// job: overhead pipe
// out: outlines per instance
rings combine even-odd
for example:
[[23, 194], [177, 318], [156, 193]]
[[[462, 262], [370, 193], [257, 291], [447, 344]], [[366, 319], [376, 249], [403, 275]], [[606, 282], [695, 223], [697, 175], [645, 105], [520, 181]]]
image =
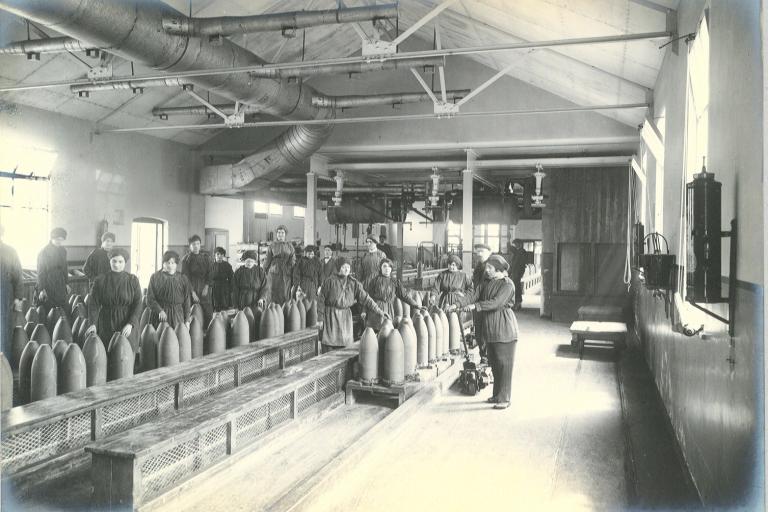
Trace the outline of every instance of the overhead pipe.
[[0, 48], [0, 55], [31, 55], [49, 53], [60, 53], [74, 51], [78, 51], [94, 52], [99, 50], [78, 40], [70, 37], [55, 37], [53, 38], [48, 38], [28, 40], [12, 42], [5, 46]]
[[[350, 108], [367, 106], [412, 103], [431, 101], [431, 97], [426, 93], [421, 92], [417, 93], [403, 93], [368, 95], [360, 95], [338, 96], [331, 97], [325, 96], [316, 96], [312, 98], [312, 104], [319, 107], [340, 108]], [[452, 90], [446, 92], [447, 100], [452, 101], [462, 98], [470, 92], [467, 88], [463, 90]]]
[[169, 34], [192, 36], [228, 36], [238, 34], [272, 31], [290, 30], [323, 25], [370, 21], [389, 18], [394, 18], [398, 16], [397, 4], [383, 4], [368, 6], [310, 11], [300, 11], [244, 16], [233, 16], [202, 18], [192, 18], [182, 15], [165, 15], [162, 19], [162, 27]]
[[[193, 38], [165, 33], [161, 21], [163, 17], [183, 17], [181, 13], [159, 0], [56, 0], [0, 0], [0, 8], [51, 28], [58, 32], [97, 47], [109, 48], [111, 53], [167, 73], [206, 69], [236, 68], [247, 66], [260, 66], [267, 63], [256, 55], [226, 39], [213, 43], [206, 38]], [[333, 129], [327, 123], [310, 126], [293, 126], [259, 151], [234, 164], [205, 167], [200, 172], [200, 192], [206, 194], [231, 194], [246, 186], [263, 186], [302, 162], [323, 144]], [[259, 106], [267, 114], [289, 119], [330, 119], [334, 111], [311, 106], [311, 98], [318, 94], [311, 86], [273, 79], [256, 79], [248, 74], [228, 73], [190, 78], [189, 82], [233, 101]]]
[[[399, 194], [405, 192], [410, 192], [414, 190], [419, 191], [424, 189], [420, 189], [411, 187], [404, 189], [403, 187], [381, 186], [377, 186], [365, 187], [361, 186], [351, 187], [345, 186], [342, 193], [379, 193], [383, 194], [387, 193], [392, 194]], [[268, 189], [272, 192], [296, 192], [304, 190], [304, 188], [300, 187], [273, 186]], [[336, 187], [317, 187], [316, 191], [320, 194], [334, 194], [338, 191]]]
[[136, 80], [127, 80], [120, 82], [114, 82], [102, 84], [97, 82], [89, 84], [73, 85], [69, 88], [71, 92], [80, 94], [100, 91], [123, 90], [129, 89], [134, 91], [146, 88], [159, 87], [182, 87], [190, 83], [189, 79], [173, 78], [166, 78], [162, 79]]
[[[205, 115], [216, 114], [210, 109], [202, 105], [194, 106], [168, 107], [154, 107], [151, 113], [155, 116], [165, 118], [175, 115]], [[215, 108], [230, 114], [235, 112], [235, 104], [230, 103], [228, 104], [214, 104]], [[255, 114], [263, 112], [259, 107], [251, 105], [245, 105], [240, 108], [246, 114]]]

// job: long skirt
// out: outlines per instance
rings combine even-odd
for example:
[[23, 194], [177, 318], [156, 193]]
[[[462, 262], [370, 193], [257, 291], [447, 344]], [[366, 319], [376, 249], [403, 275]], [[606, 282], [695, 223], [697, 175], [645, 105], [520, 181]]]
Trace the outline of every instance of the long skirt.
[[323, 313], [323, 332], [321, 341], [323, 345], [328, 345], [338, 347], [349, 346], [354, 342], [353, 331], [353, 320], [350, 308], [337, 308], [326, 306]]
[[511, 387], [515, 352], [517, 341], [501, 343], [488, 343], [488, 357], [493, 373], [494, 382], [493, 387], [493, 396], [497, 398], [497, 402], [509, 402], [511, 398]]

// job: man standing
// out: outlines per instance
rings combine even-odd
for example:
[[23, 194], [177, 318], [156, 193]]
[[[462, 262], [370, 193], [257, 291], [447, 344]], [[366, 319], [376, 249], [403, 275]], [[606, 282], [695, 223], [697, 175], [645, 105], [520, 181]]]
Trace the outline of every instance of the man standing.
[[49, 310], [54, 307], [66, 307], [70, 289], [68, 285], [68, 275], [67, 254], [62, 245], [67, 236], [67, 232], [62, 228], [58, 227], [51, 230], [50, 243], [41, 250], [37, 259], [37, 289], [39, 302]]
[[391, 245], [387, 243], [386, 239], [386, 235], [382, 234], [380, 237], [380, 241], [378, 244], [378, 248], [385, 254], [386, 258], [390, 259], [390, 260], [394, 261], [393, 256], [393, 250]]
[[200, 304], [204, 313], [204, 319], [206, 326], [212, 317], [213, 311], [211, 296], [213, 281], [213, 262], [210, 255], [206, 252], [201, 250], [201, 239], [198, 235], [194, 235], [188, 239], [190, 253], [186, 253], [181, 259], [182, 269], [182, 274], [187, 276], [192, 286], [192, 300]]
[[333, 253], [333, 249], [331, 245], [325, 245], [323, 248], [323, 256], [321, 262], [321, 275], [320, 284], [322, 284], [327, 278], [336, 273], [335, 262], [335, 258]]
[[83, 271], [88, 278], [91, 286], [97, 277], [110, 271], [110, 262], [109, 253], [113, 248], [115, 240], [115, 235], [110, 232], [105, 232], [101, 237], [101, 246], [95, 249], [89, 254], [83, 267]]
[[13, 318], [14, 312], [21, 313], [22, 307], [22, 276], [21, 265], [16, 250], [2, 242], [4, 228], [0, 225], [0, 339], [2, 339], [2, 352], [10, 357], [10, 342], [14, 323]]
[[[483, 282], [488, 279], [486, 271], [486, 264], [492, 252], [490, 247], [486, 244], [477, 244], [473, 247], [478, 258], [478, 262], [473, 269], [473, 274], [472, 278], [474, 289], [478, 290]], [[485, 335], [482, 331], [482, 324], [477, 313], [473, 311], [473, 323], [475, 327], [475, 333], [482, 362], [487, 362], [487, 348]]]
[[512, 241], [512, 247], [511, 251], [512, 257], [512, 262], [510, 266], [510, 277], [515, 286], [515, 302], [513, 308], [514, 311], [520, 311], [522, 307], [522, 298], [523, 292], [522, 281], [528, 262], [528, 252], [524, 249], [522, 240], [516, 239]]
[[378, 275], [380, 261], [387, 257], [382, 251], [378, 249], [378, 240], [374, 235], [370, 234], [366, 236], [366, 242], [368, 250], [365, 255], [361, 258], [359, 276], [359, 280], [365, 290], [367, 290], [371, 280]]

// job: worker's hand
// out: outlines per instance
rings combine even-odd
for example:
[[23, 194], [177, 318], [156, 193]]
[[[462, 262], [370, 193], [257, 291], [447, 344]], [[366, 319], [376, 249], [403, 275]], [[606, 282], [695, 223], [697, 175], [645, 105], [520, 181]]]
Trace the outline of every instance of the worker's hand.
[[13, 305], [13, 309], [18, 312], [22, 312], [22, 300], [20, 299], [14, 299]]
[[39, 299], [41, 302], [45, 302], [46, 301], [48, 296], [46, 291], [45, 290], [41, 290], [39, 294]]
[[131, 335], [133, 327], [131, 324], [126, 324], [128, 325], [125, 325], [121, 332], [121, 334], [127, 338]]
[[167, 313], [163, 310], [161, 310], [158, 315], [160, 322], [166, 322], [168, 319]]
[[262, 308], [264, 308], [265, 304], [265, 300], [263, 299], [259, 299], [257, 302], [257, 307]]
[[456, 304], [451, 304], [446, 306], [446, 312], [449, 312], [456, 311], [458, 308]]
[[205, 285], [201, 293], [202, 297], [207, 297], [208, 295], [209, 290], [209, 286], [207, 285]]
[[472, 311], [476, 310], [476, 305], [474, 304], [468, 304], [462, 308], [462, 311]]
[[197, 292], [192, 291], [192, 298], [194, 303], [198, 303], [201, 301], [196, 293]]

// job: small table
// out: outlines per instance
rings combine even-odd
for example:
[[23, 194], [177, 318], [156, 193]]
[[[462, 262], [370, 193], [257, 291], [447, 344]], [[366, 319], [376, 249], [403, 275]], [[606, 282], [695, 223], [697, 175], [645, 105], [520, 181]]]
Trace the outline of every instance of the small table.
[[579, 351], [579, 358], [583, 358], [583, 353], [586, 340], [591, 340], [612, 341], [614, 344], [614, 349], [624, 345], [627, 332], [627, 327], [625, 323], [621, 322], [580, 321], [575, 321], [571, 325], [570, 329]]

